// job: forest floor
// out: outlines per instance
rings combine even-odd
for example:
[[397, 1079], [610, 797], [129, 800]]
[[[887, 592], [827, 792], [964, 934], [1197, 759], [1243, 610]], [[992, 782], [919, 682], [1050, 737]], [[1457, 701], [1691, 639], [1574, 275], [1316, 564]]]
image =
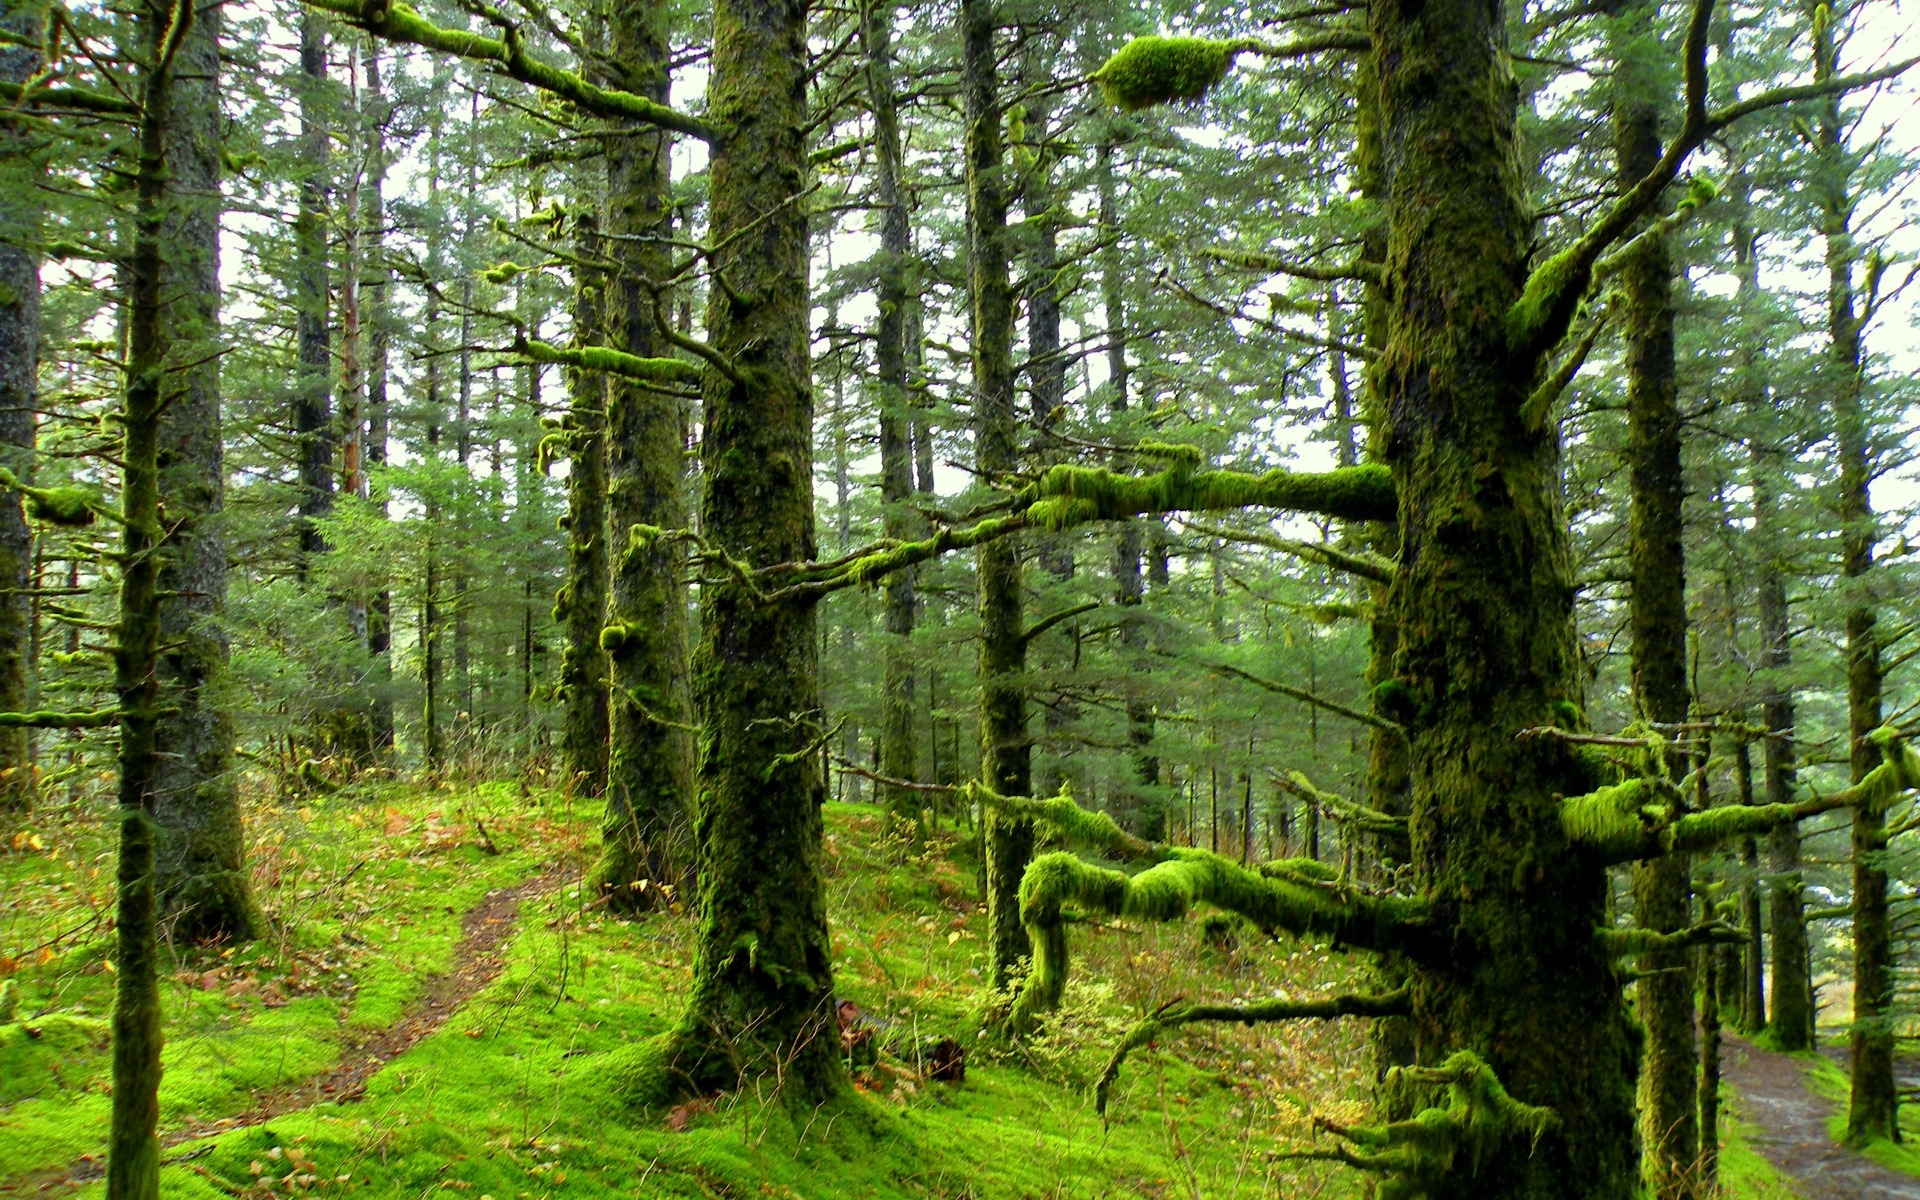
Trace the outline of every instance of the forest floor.
[[[245, 948], [176, 947], [166, 986], [167, 1071], [161, 1094], [165, 1194], [180, 1198], [354, 1195], [456, 1200], [544, 1200], [574, 1196], [843, 1198], [1140, 1198], [1344, 1200], [1362, 1191], [1351, 1171], [1283, 1156], [1312, 1145], [1314, 1113], [1349, 1122], [1365, 1114], [1364, 1024], [1350, 1021], [1189, 1030], [1131, 1058], [1103, 1124], [1087, 1094], [1111, 1047], [1137, 1015], [1179, 995], [1198, 1000], [1320, 994], [1350, 985], [1358, 968], [1344, 956], [1298, 944], [1207, 945], [1193, 922], [1158, 927], [1116, 922], [1076, 928], [1074, 976], [1063, 1011], [1014, 1059], [980, 1037], [985, 995], [974, 841], [963, 828], [918, 843], [866, 805], [829, 805], [825, 848], [838, 989], [887, 1037], [954, 1036], [968, 1050], [964, 1082], [939, 1084], [884, 1056], [841, 1102], [799, 1112], [766, 1084], [661, 1112], [628, 1107], [617, 1085], [649, 1038], [672, 1027], [691, 968], [691, 917], [675, 910], [632, 922], [608, 919], [577, 886], [591, 860], [597, 811], [511, 785], [434, 789], [385, 784], [289, 804], [260, 802], [250, 811], [255, 885], [269, 933]], [[15, 983], [16, 1012], [0, 1012], [0, 1196], [62, 1200], [100, 1195], [106, 1122], [112, 843], [97, 807], [50, 808], [0, 833], [0, 976]], [[1794, 1195], [1736, 1128], [1722, 1159], [1732, 1197], [1787, 1200]]]
[[[1920, 1200], [1920, 1155], [1903, 1146], [1872, 1146], [1864, 1153], [1843, 1147], [1847, 1077], [1831, 1056], [1781, 1053], [1760, 1048], [1745, 1040], [1728, 1038], [1723, 1055], [1723, 1077], [1735, 1092], [1747, 1143], [1790, 1182], [1791, 1193], [1803, 1200]], [[1903, 1071], [1902, 1086], [1912, 1085]], [[1920, 1137], [1920, 1125], [1908, 1131]]]

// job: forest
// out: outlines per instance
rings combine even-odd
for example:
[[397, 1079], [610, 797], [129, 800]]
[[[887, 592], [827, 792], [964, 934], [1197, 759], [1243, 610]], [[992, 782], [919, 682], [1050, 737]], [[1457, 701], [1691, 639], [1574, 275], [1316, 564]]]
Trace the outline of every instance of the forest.
[[1494, 1200], [1823, 1200], [1920, 1194], [1920, 470], [1908, 425], [1920, 411], [1919, 34], [1900, 0], [420, 0], [0, 0], [0, 1197], [791, 1197]]

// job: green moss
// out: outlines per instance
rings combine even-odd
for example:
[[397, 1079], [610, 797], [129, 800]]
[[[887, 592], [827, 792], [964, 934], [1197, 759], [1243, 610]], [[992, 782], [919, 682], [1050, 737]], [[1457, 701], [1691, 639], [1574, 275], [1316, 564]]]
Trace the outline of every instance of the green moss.
[[609, 624], [602, 629], [599, 636], [599, 644], [602, 650], [611, 653], [619, 650], [626, 645], [629, 638], [630, 632], [626, 626], [618, 624]]
[[95, 508], [99, 501], [97, 495], [90, 489], [79, 487], [55, 487], [35, 490], [28, 495], [28, 514], [34, 518], [64, 527], [85, 527], [93, 524], [96, 518]]
[[1390, 469], [1377, 463], [1320, 473], [1295, 473], [1277, 469], [1259, 475], [1234, 471], [1197, 471], [1198, 458], [1182, 446], [1180, 460], [1162, 472], [1144, 476], [1120, 474], [1103, 467], [1056, 465], [1020, 497], [1030, 521], [1050, 530], [1063, 530], [1091, 520], [1110, 520], [1177, 511], [1218, 511], [1257, 507], [1313, 512], [1353, 520], [1392, 520], [1397, 511], [1397, 499]]
[[1566, 799], [1561, 803], [1561, 824], [1569, 840], [1598, 853], [1609, 856], [1632, 853], [1644, 844], [1649, 833], [1663, 826], [1671, 815], [1671, 807], [1663, 803], [1653, 780], [1635, 778]]
[[1139, 111], [1165, 102], [1199, 100], [1225, 76], [1237, 54], [1246, 49], [1242, 43], [1204, 38], [1147, 36], [1134, 39], [1112, 56], [1092, 77], [1108, 102], [1126, 111]]
[[107, 1022], [95, 1018], [52, 1013], [46, 1017], [0, 1026], [0, 1105], [10, 1105], [27, 1098], [70, 1092], [81, 1095], [105, 1074], [109, 1035]]
[[1569, 303], [1568, 294], [1579, 282], [1578, 277], [1589, 269], [1582, 259], [1577, 245], [1552, 256], [1530, 273], [1522, 295], [1506, 314], [1506, 338], [1509, 349], [1516, 354], [1546, 349], [1535, 345], [1555, 318], [1558, 310]]

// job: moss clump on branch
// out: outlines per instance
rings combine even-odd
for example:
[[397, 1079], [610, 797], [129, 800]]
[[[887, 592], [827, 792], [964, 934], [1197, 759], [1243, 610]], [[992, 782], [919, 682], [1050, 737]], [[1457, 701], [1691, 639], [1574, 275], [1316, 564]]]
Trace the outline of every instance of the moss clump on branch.
[[1223, 79], [1237, 55], [1251, 48], [1244, 42], [1191, 37], [1142, 36], [1134, 39], [1114, 54], [1091, 78], [1099, 85], [1106, 101], [1126, 111], [1139, 111], [1163, 103], [1198, 100]]
[[26, 510], [29, 516], [59, 526], [77, 528], [93, 524], [99, 511], [101, 502], [97, 493], [86, 487], [72, 486], [38, 487], [17, 478], [10, 470], [0, 467], [0, 486], [16, 491], [26, 498]]
[[1168, 847], [1161, 862], [1135, 876], [1089, 864], [1065, 851], [1042, 855], [1029, 864], [1020, 886], [1020, 913], [1034, 946], [1032, 971], [1009, 1016], [1014, 1034], [1029, 1033], [1038, 1014], [1056, 1008], [1065, 989], [1068, 967], [1065, 906], [1076, 906], [1081, 912], [1158, 921], [1179, 920], [1200, 903], [1238, 914], [1266, 929], [1325, 936], [1339, 942], [1374, 949], [1403, 948], [1424, 919], [1425, 906], [1417, 900], [1354, 893], [1291, 873], [1259, 873], [1209, 851]]
[[974, 780], [965, 786], [965, 799], [994, 809], [1007, 816], [1044, 824], [1069, 845], [1102, 852], [1115, 859], [1159, 861], [1165, 857], [1164, 849], [1127, 832], [1105, 813], [1083, 809], [1075, 803], [1065, 784], [1058, 796], [1043, 799], [1002, 795]]
[[1377, 1193], [1380, 1200], [1415, 1200], [1439, 1190], [1463, 1158], [1469, 1171], [1478, 1169], [1516, 1139], [1525, 1138], [1533, 1146], [1559, 1122], [1552, 1109], [1520, 1102], [1509, 1094], [1491, 1067], [1470, 1050], [1457, 1050], [1437, 1067], [1395, 1067], [1388, 1073], [1384, 1091], [1396, 1100], [1389, 1108], [1404, 1110], [1413, 1107], [1410, 1098], [1444, 1088], [1442, 1100], [1407, 1119], [1374, 1126], [1343, 1126], [1323, 1118], [1315, 1123], [1360, 1150], [1305, 1154], [1298, 1157], [1330, 1158], [1385, 1176]]
[[1020, 495], [1030, 522], [1057, 532], [1092, 520], [1112, 520], [1177, 511], [1218, 511], [1257, 507], [1310, 512], [1351, 520], [1391, 520], [1396, 515], [1397, 499], [1390, 469], [1376, 463], [1320, 473], [1295, 473], [1277, 469], [1263, 474], [1221, 470], [1196, 471], [1197, 458], [1175, 462], [1161, 472], [1143, 476], [1120, 474], [1103, 467], [1057, 465]]

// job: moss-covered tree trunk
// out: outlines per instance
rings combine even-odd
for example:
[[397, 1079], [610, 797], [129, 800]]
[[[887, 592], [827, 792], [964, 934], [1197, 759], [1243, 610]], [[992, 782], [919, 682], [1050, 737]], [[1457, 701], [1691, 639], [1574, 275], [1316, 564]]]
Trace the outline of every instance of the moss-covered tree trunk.
[[[1816, 166], [1812, 182], [1827, 270], [1827, 354], [1825, 388], [1830, 396], [1837, 437], [1842, 574], [1844, 585], [1851, 779], [1857, 783], [1878, 764], [1879, 750], [1866, 739], [1882, 720], [1882, 665], [1870, 582], [1876, 533], [1870, 490], [1876, 467], [1872, 426], [1864, 404], [1863, 325], [1855, 294], [1855, 275], [1861, 255], [1852, 236], [1854, 153], [1846, 144], [1847, 127], [1837, 95], [1822, 99], [1815, 130]], [[1893, 944], [1888, 902], [1886, 815], [1880, 802], [1871, 799], [1854, 808], [1852, 824], [1854, 983], [1848, 1140], [1856, 1144], [1879, 1138], [1899, 1140], [1898, 1094], [1894, 1071]], [[1837, 74], [1836, 28], [1827, 6], [1805, 5], [1812, 26], [1815, 82], [1830, 80]]]
[[[386, 216], [384, 186], [388, 155], [385, 138], [390, 112], [381, 77], [378, 45], [371, 38], [365, 52], [361, 120], [365, 162], [361, 224], [365, 264], [362, 289], [366, 337], [366, 462], [370, 473], [387, 464], [390, 428], [389, 369], [393, 322], [390, 295], [392, 273], [385, 247]], [[366, 639], [372, 667], [373, 694], [369, 703], [370, 741], [375, 752], [389, 751], [394, 744], [395, 728], [392, 689], [392, 592], [383, 588], [374, 594], [368, 608]], [[377, 511], [385, 516], [383, 485], [376, 480], [370, 484]]]
[[[608, 380], [607, 462], [610, 581], [607, 624], [601, 638], [609, 663], [609, 753], [602, 853], [594, 879], [613, 896], [615, 909], [651, 906], [660, 893], [639, 883], [678, 885], [691, 857], [687, 838], [694, 777], [683, 544], [660, 533], [686, 529], [685, 478], [687, 416], [684, 400], [656, 384], [615, 377]], [[663, 286], [671, 272], [670, 137], [660, 129], [635, 124], [629, 133], [607, 139], [606, 247], [618, 268], [609, 275], [606, 297], [607, 336], [616, 348], [643, 358], [663, 357], [668, 347], [656, 320], [654, 286]], [[664, 103], [669, 89], [667, 7], [655, 0], [622, 0], [608, 9], [609, 56], [623, 90]]]
[[[896, 8], [883, 0], [864, 0], [860, 16], [868, 103], [873, 116], [876, 195], [880, 221], [875, 354], [883, 524], [885, 536], [904, 541], [917, 535], [919, 523], [907, 505], [914, 490], [906, 341], [910, 307], [918, 303], [913, 291], [910, 214], [903, 182], [904, 153], [892, 63], [892, 29]], [[915, 572], [911, 567], [890, 574], [884, 585], [884, 626], [879, 773], [894, 779], [918, 780], [915, 725], [915, 672], [911, 643], [916, 615]], [[911, 790], [883, 785], [883, 799], [890, 811], [903, 818], [918, 811], [919, 799]]]
[[[1741, 1032], [1749, 1036], [1758, 1035], [1766, 1026], [1764, 911], [1758, 839], [1746, 836], [1739, 842], [1741, 926], [1744, 940], [1741, 948], [1738, 1005]], [[1733, 755], [1738, 804], [1751, 805], [1754, 800], [1750, 743], [1743, 740], [1736, 743]]]
[[1481, 1054], [1517, 1100], [1552, 1108], [1559, 1120], [1533, 1147], [1456, 1163], [1428, 1194], [1435, 1200], [1627, 1197], [1639, 1187], [1635, 1098], [1636, 1040], [1614, 968], [1593, 934], [1603, 917], [1604, 867], [1568, 845], [1558, 798], [1588, 789], [1565, 749], [1514, 735], [1549, 720], [1555, 704], [1579, 699], [1580, 674], [1572, 620], [1573, 582], [1560, 486], [1557, 430], [1516, 419], [1540, 373], [1537, 350], [1508, 332], [1527, 277], [1532, 221], [1525, 202], [1501, 3], [1373, 4], [1368, 13], [1378, 76], [1388, 219], [1388, 338], [1376, 375], [1388, 419], [1381, 449], [1397, 484], [1402, 548], [1391, 599], [1400, 633], [1394, 672], [1407, 700], [1414, 864], [1446, 949], [1413, 962], [1410, 987], [1420, 1058], [1433, 1063], [1462, 1048]]
[[[1672, 725], [1688, 719], [1681, 425], [1677, 402], [1671, 256], [1664, 236], [1640, 237], [1620, 270], [1628, 417], [1630, 639], [1634, 702], [1643, 719]], [[1685, 1200], [1697, 1194], [1698, 1129], [1692, 950], [1653, 950], [1639, 956], [1636, 1008], [1647, 1035], [1640, 1079], [1640, 1111], [1646, 1182], [1658, 1200]], [[1660, 159], [1665, 50], [1658, 35], [1659, 5], [1645, 0], [1628, 0], [1611, 13], [1613, 119], [1617, 182], [1623, 191], [1655, 168]], [[1678, 931], [1690, 922], [1688, 857], [1670, 854], [1632, 867], [1635, 920], [1640, 927], [1662, 933]], [[1686, 760], [1675, 754], [1668, 765], [1675, 779], [1686, 771]]]
[[[608, 574], [606, 417], [609, 388], [605, 374], [577, 365], [568, 368], [566, 377], [570, 404], [565, 422], [566, 451], [570, 460], [567, 488], [567, 577], [555, 605], [564, 633], [559, 685], [563, 703], [561, 753], [570, 786], [577, 795], [598, 798], [605, 794], [609, 754], [609, 700], [607, 655], [599, 642], [607, 611]], [[603, 340], [602, 298], [605, 281], [603, 273], [579, 265], [574, 281], [573, 342], [576, 347], [598, 346]], [[597, 213], [589, 211], [576, 215], [575, 251], [582, 263], [592, 262], [600, 253]]]
[[[1795, 704], [1785, 676], [1791, 665], [1791, 633], [1785, 583], [1787, 564], [1779, 531], [1774, 454], [1756, 443], [1751, 447], [1754, 531], [1759, 566], [1757, 596], [1762, 694], [1761, 721], [1767, 732], [1762, 756], [1766, 803], [1791, 803], [1797, 790], [1794, 735]], [[1810, 1046], [1813, 1014], [1809, 982], [1799, 828], [1790, 822], [1771, 831], [1767, 840], [1769, 961], [1768, 1038], [1779, 1049], [1800, 1050]]]
[[[693, 690], [702, 731], [696, 837], [700, 855], [697, 956], [690, 1005], [668, 1053], [681, 1088], [725, 1087], [775, 1070], [786, 1097], [812, 1101], [836, 1092], [844, 1079], [833, 1010], [832, 951], [827, 929], [821, 838], [825, 788], [818, 742], [830, 731], [818, 692], [818, 618], [811, 602], [762, 601], [717, 565], [704, 588]], [[802, 0], [717, 0], [708, 116], [716, 129], [709, 180], [712, 263], [728, 284], [709, 293], [708, 339], [728, 365], [709, 364], [704, 381], [702, 533], [735, 560], [757, 568], [814, 557], [812, 404], [809, 352], [806, 184], [807, 10]]]
[[156, 915], [155, 828], [158, 711], [163, 703], [157, 666], [161, 633], [160, 547], [165, 537], [160, 508], [160, 446], [168, 361], [164, 248], [170, 193], [168, 150], [174, 141], [169, 128], [174, 61], [198, 14], [189, 0], [155, 1], [137, 13], [146, 59], [138, 124], [133, 241], [127, 259], [125, 378], [122, 408], [122, 569], [113, 654], [119, 724], [117, 893], [115, 921], [115, 994], [112, 1015], [111, 1103], [106, 1192], [110, 1200], [159, 1200], [160, 1152], [157, 1130], [163, 1040]]
[[[28, 482], [33, 475], [40, 314], [39, 241], [43, 208], [37, 189], [44, 167], [26, 127], [17, 120], [0, 121], [0, 465]], [[27, 522], [21, 493], [0, 490], [0, 712], [23, 712], [31, 709], [31, 674], [33, 533]], [[45, 20], [43, 7], [32, 0], [0, 0], [0, 31], [21, 40], [16, 44], [0, 43], [0, 83], [23, 84], [39, 72]], [[27, 809], [36, 797], [31, 730], [25, 727], [0, 728], [0, 811]]]
[[313, 558], [327, 548], [317, 520], [331, 512], [333, 488], [332, 363], [327, 215], [330, 165], [327, 88], [327, 37], [323, 19], [305, 8], [299, 18], [300, 112], [300, 169], [294, 237], [294, 297], [296, 313], [296, 372], [293, 422], [298, 460], [297, 567], [304, 578]]
[[[996, 5], [990, 0], [962, 0], [960, 11], [966, 132], [965, 142], [975, 448], [976, 468], [985, 480], [999, 479], [1018, 466], [1018, 436], [1013, 358], [1014, 309], [1006, 218], [1008, 209], [996, 44]], [[1030, 789], [1031, 747], [1027, 730], [1022, 563], [1017, 539], [1004, 537], [981, 545], [976, 552], [980, 633], [980, 739], [983, 782], [1002, 795], [1026, 795]], [[1033, 849], [1032, 822], [989, 809], [984, 815], [991, 986], [1002, 988], [1031, 949], [1019, 915], [1018, 889]]]
[[154, 733], [153, 812], [157, 826], [156, 869], [159, 900], [179, 940], [247, 940], [258, 928], [247, 875], [244, 832], [233, 765], [234, 725], [223, 692], [229, 653], [223, 626], [227, 584], [221, 396], [219, 243], [221, 208], [220, 8], [200, 11], [183, 40], [173, 69], [166, 151], [169, 185], [162, 232], [162, 337], [167, 354], [166, 402], [159, 432], [159, 484], [167, 534], [159, 573], [161, 649], [155, 667], [168, 711], [157, 717]]

